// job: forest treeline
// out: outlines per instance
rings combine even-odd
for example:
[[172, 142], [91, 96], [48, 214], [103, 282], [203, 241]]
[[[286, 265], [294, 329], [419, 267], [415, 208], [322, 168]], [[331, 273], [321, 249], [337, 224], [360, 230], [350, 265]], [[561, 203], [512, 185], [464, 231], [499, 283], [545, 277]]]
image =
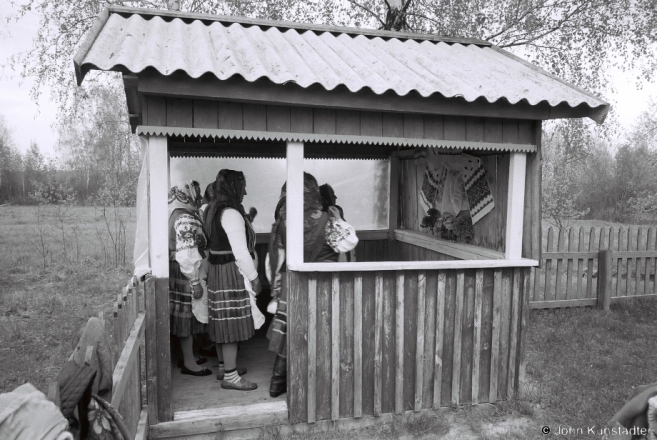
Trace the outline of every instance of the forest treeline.
[[[76, 117], [58, 126], [57, 160], [45, 158], [35, 143], [23, 154], [14, 145], [12, 132], [0, 117], [0, 203], [25, 204], [59, 204], [107, 206], [133, 206], [140, 164], [138, 138], [130, 133], [122, 89], [103, 86], [94, 91], [97, 98], [81, 100]], [[657, 219], [657, 101], [653, 100], [646, 111], [639, 117], [632, 128], [603, 136], [581, 120], [550, 122], [544, 124], [543, 145], [543, 217], [558, 227], [567, 227], [576, 219], [593, 219], [627, 223], [654, 223]]]
[[56, 146], [56, 158], [44, 156], [36, 143], [32, 142], [28, 150], [23, 153], [16, 148], [13, 134], [0, 114], [0, 203], [25, 204], [47, 204], [64, 203], [76, 205], [134, 206], [135, 193], [140, 164], [139, 157], [139, 141], [130, 131], [123, 93], [116, 87], [103, 86], [92, 89], [93, 99], [81, 98], [75, 114], [61, 122], [57, 127], [58, 139]]

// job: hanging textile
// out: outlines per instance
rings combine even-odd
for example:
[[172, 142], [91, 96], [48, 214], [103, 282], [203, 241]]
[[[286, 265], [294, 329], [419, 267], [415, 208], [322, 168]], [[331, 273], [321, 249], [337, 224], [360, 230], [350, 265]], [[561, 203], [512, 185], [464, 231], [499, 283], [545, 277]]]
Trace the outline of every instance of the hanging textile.
[[469, 210], [473, 225], [493, 209], [495, 205], [488, 183], [486, 172], [480, 159], [466, 154], [440, 154], [432, 149], [426, 153], [426, 165], [419, 197], [421, 205], [427, 213], [432, 208], [439, 210], [442, 214], [449, 213], [455, 216], [464, 210]]

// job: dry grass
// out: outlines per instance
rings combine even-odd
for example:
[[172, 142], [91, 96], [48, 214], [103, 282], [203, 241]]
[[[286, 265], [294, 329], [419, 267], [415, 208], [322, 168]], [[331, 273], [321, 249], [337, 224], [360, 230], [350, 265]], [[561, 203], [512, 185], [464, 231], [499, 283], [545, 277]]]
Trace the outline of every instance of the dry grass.
[[[61, 229], [55, 226], [54, 208], [44, 209], [43, 238], [48, 253], [44, 270], [42, 256], [32, 243], [41, 236], [38, 229], [35, 207], [2, 207], [0, 211], [0, 269], [1, 276], [0, 291], [0, 392], [8, 391], [26, 382], [30, 382], [43, 392], [47, 392], [48, 386], [56, 377], [62, 364], [72, 352], [77, 333], [90, 317], [101, 311], [110, 312], [117, 293], [130, 277], [131, 268], [121, 265], [116, 268], [113, 262], [107, 261], [97, 232], [106, 229], [104, 220], [94, 208], [71, 208], [69, 221], [64, 228], [64, 237], [67, 241], [65, 250], [61, 243]], [[128, 246], [133, 246], [134, 226], [129, 222], [127, 230]], [[130, 247], [126, 251], [130, 263], [132, 251]], [[130, 212], [126, 209], [122, 214], [127, 218]], [[76, 247], [74, 234], [79, 235]]]
[[[522, 385], [521, 401], [515, 401], [445, 410], [433, 415], [421, 415], [417, 417], [396, 417], [391, 424], [374, 426], [356, 431], [325, 430], [291, 436], [298, 439], [386, 439], [435, 438], [447, 440], [537, 439], [546, 437], [539, 432], [544, 424], [554, 429], [560, 425], [574, 428], [601, 425], [632, 395], [632, 387], [657, 380], [653, 366], [657, 364], [657, 302], [645, 300], [614, 305], [610, 313], [578, 309], [533, 314], [530, 319], [527, 343], [527, 382]], [[130, 276], [134, 225], [128, 224], [127, 266], [114, 267], [113, 261], [107, 262], [97, 235], [98, 229], [104, 227], [104, 219], [92, 208], [73, 208], [81, 245], [79, 255], [70, 237], [66, 260], [56, 234], [47, 235], [49, 250], [46, 269], [42, 269], [42, 257], [29, 242], [36, 229], [35, 207], [2, 207], [0, 211], [0, 286], [0, 392], [8, 391], [25, 382], [30, 382], [45, 392], [71, 351], [76, 334], [89, 317], [101, 311], [110, 312], [116, 294]], [[278, 429], [268, 429], [261, 432], [261, 440], [291, 438]], [[587, 438], [586, 434], [576, 435], [562, 438]]]

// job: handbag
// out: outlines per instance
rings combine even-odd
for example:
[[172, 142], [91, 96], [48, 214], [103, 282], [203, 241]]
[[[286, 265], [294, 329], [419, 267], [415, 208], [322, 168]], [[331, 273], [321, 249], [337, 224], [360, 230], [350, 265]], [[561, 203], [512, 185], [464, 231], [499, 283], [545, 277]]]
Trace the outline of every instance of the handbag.
[[355, 248], [359, 241], [354, 227], [340, 218], [332, 217], [327, 223], [327, 227], [329, 230], [326, 238], [329, 245], [334, 251], [339, 253], [352, 251]]

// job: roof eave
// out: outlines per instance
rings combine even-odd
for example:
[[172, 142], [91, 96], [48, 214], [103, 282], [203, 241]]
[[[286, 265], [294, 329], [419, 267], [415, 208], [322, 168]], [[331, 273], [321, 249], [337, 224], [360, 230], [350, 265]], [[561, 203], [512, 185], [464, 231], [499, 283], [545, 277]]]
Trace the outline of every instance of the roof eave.
[[83, 69], [82, 64], [87, 54], [109, 18], [110, 12], [110, 8], [106, 7], [99, 15], [95, 22], [87, 33], [86, 37], [78, 49], [73, 59], [77, 83], [79, 87], [82, 83], [84, 78], [89, 69]]

